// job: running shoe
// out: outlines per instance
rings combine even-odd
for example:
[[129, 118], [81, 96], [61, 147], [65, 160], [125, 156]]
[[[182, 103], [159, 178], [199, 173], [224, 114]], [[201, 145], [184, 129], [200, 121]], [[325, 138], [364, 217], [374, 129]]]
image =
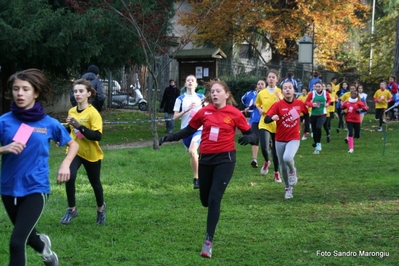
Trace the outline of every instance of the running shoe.
[[105, 225], [106, 219], [106, 204], [105, 201], [103, 205], [104, 207], [102, 211], [98, 211], [97, 209], [97, 214], [96, 223], [100, 225]]
[[348, 153], [353, 153], [355, 151], [353, 149], [349, 149]]
[[41, 234], [40, 233], [39, 237], [44, 243], [45, 246], [44, 246], [42, 258], [43, 261], [46, 266], [58, 266], [59, 264], [59, 262], [57, 254], [51, 250], [51, 243], [50, 239], [47, 235]]
[[293, 197], [293, 187], [288, 187], [290, 188], [286, 188], [285, 197], [285, 199], [292, 199]]
[[301, 140], [307, 140], [307, 137], [304, 135]]
[[258, 164], [256, 159], [253, 159], [251, 162], [251, 166], [254, 168], [258, 168]]
[[382, 131], [382, 127], [379, 127], [378, 130], [380, 133]]
[[327, 138], [327, 143], [330, 143], [330, 135], [327, 135], [326, 140]]
[[296, 169], [294, 169], [294, 172], [290, 172], [288, 175], [288, 182], [291, 187], [295, 186], [297, 183]]
[[344, 141], [347, 145], [348, 143], [348, 139], [346, 138], [345, 137]]
[[281, 183], [282, 181], [280, 177], [280, 176], [279, 172], [274, 172], [274, 181], [278, 183]]
[[72, 210], [71, 208], [68, 208], [65, 214], [62, 218], [60, 222], [60, 223], [68, 225], [72, 222], [72, 219], [76, 217], [77, 215], [78, 217], [78, 212], [76, 208], [74, 209], [76, 210]]
[[198, 178], [194, 178], [193, 181], [193, 188], [195, 189], [199, 189], [199, 182]]
[[266, 175], [268, 173], [268, 169], [271, 164], [271, 162], [269, 161], [267, 162], [265, 162], [263, 166], [260, 171], [260, 172], [262, 175]]
[[314, 154], [320, 154], [320, 151], [316, 149], [315, 149], [313, 153]]
[[319, 151], [321, 151], [322, 150], [321, 143], [316, 143], [316, 145], [315, 149]]
[[203, 245], [202, 248], [200, 255], [203, 257], [207, 258], [211, 258], [212, 256], [212, 242], [208, 240], [206, 240]]

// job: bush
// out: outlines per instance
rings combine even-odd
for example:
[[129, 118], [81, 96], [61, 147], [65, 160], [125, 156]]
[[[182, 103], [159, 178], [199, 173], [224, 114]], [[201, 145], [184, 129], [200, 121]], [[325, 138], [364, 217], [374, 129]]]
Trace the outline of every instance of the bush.
[[242, 75], [238, 75], [240, 76], [230, 77], [222, 77], [221, 79], [227, 83], [227, 84], [231, 90], [235, 100], [239, 105], [239, 109], [241, 110], [245, 108], [241, 101], [241, 97], [248, 91], [250, 90], [251, 84], [256, 84], [258, 80], [262, 78], [263, 77], [254, 76]]

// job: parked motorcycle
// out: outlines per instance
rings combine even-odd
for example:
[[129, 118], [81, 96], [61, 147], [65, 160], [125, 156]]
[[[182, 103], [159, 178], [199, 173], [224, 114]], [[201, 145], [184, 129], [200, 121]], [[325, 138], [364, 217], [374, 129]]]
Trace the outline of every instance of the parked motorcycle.
[[126, 106], [133, 106], [138, 105], [139, 110], [142, 111], [146, 111], [147, 109], [147, 101], [144, 99], [140, 90], [140, 84], [136, 82], [136, 85], [132, 85], [130, 86], [135, 94], [134, 98], [131, 93], [122, 93], [112, 94], [112, 107], [120, 108]]

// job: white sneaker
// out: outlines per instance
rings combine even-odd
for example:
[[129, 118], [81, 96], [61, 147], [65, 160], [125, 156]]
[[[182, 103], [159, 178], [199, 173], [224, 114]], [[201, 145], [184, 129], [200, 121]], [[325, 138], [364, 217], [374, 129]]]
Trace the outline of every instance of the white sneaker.
[[47, 235], [41, 234], [39, 236], [41, 241], [45, 242], [44, 243], [44, 249], [42, 255], [42, 259], [45, 265], [48, 266], [58, 266], [59, 264], [59, 262], [57, 254], [51, 250], [51, 243], [50, 239]]
[[281, 183], [282, 181], [280, 177], [280, 176], [279, 172], [274, 172], [274, 181], [278, 183]]
[[292, 199], [293, 197], [293, 187], [288, 187], [290, 188], [286, 189], [285, 195], [285, 199]]
[[307, 137], [305, 136], [303, 136], [301, 140], [307, 140]]
[[353, 153], [355, 151], [353, 149], [349, 149], [348, 153]]
[[319, 150], [315, 149], [313, 153], [314, 154], [320, 154]]
[[260, 172], [262, 175], [266, 175], [268, 173], [268, 169], [271, 164], [271, 161], [267, 161], [269, 162], [265, 162], [263, 166], [260, 171]]
[[314, 148], [318, 151], [321, 151], [322, 150], [321, 143], [316, 143], [316, 147]]
[[382, 131], [382, 127], [379, 127], [378, 130], [380, 133]]
[[292, 187], [296, 185], [297, 183], [296, 169], [294, 169], [294, 172], [288, 174], [288, 183], [290, 187]]

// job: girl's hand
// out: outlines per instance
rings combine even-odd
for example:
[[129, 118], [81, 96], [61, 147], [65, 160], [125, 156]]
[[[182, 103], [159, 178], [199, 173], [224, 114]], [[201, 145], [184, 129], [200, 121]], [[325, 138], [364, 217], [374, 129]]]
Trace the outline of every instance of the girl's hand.
[[70, 168], [68, 167], [63, 167], [62, 164], [58, 170], [57, 175], [57, 183], [60, 184], [66, 183], [70, 178]]
[[81, 125], [75, 118], [71, 117], [67, 117], [66, 122], [67, 120], [67, 124], [68, 123], [73, 126], [73, 127], [78, 129]]
[[13, 142], [9, 144], [0, 148], [2, 152], [0, 153], [4, 154], [11, 153], [18, 155], [21, 154], [25, 147], [26, 147], [23, 143], [19, 142]]
[[272, 118], [273, 121], [278, 121], [279, 120], [279, 116], [277, 115], [273, 115]]

